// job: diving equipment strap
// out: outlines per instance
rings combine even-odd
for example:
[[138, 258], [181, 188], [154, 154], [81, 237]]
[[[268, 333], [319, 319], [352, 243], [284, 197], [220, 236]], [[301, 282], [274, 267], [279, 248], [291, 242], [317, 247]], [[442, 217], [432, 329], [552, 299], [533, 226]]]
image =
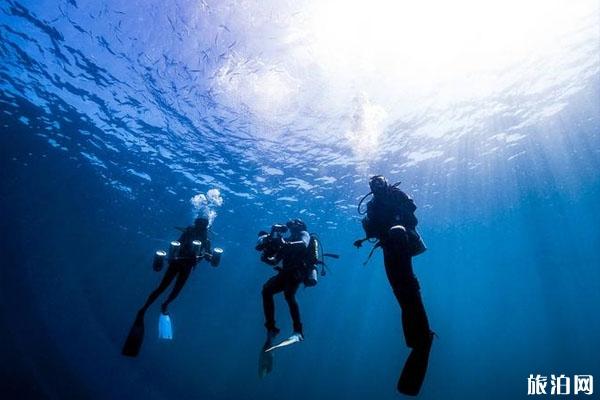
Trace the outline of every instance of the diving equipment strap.
[[366, 266], [370, 260], [373, 254], [376, 249], [381, 247], [381, 242], [379, 241], [378, 240], [372, 248], [365, 262], [363, 262], [363, 266]]

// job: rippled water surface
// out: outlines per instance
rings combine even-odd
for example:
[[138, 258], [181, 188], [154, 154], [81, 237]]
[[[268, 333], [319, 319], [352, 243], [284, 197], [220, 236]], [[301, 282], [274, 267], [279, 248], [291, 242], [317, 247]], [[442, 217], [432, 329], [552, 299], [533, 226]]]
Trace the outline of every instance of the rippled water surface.
[[[356, 207], [371, 174], [384, 173], [415, 199], [421, 231], [430, 250], [414, 260], [432, 327], [438, 333], [421, 399], [526, 398], [528, 374], [600, 374], [599, 266], [600, 222], [600, 15], [597, 1], [418, 2], [264, 1], [4, 1], [0, 2], [1, 250], [0, 311], [1, 391], [11, 398], [185, 398], [196, 399], [395, 398], [395, 382], [406, 355], [397, 306], [387, 283], [379, 253], [363, 268], [367, 250], [356, 251], [350, 244], [362, 235]], [[271, 274], [253, 249], [257, 231], [299, 215], [322, 238], [327, 250], [341, 254], [316, 288], [301, 290], [298, 295], [306, 330], [306, 341], [277, 355], [274, 373], [262, 381], [256, 377], [256, 360], [263, 338], [260, 287]], [[143, 352], [135, 361], [120, 357], [120, 347], [135, 312], [159, 278], [150, 268], [152, 252], [177, 236], [173, 227], [191, 223], [191, 197], [218, 187], [224, 200], [213, 226], [213, 243], [226, 249], [221, 269], [197, 268], [172, 309], [177, 339], [165, 345], [155, 338], [156, 309], [149, 311]], [[284, 329], [290, 329], [284, 299], [278, 299], [278, 319]]]

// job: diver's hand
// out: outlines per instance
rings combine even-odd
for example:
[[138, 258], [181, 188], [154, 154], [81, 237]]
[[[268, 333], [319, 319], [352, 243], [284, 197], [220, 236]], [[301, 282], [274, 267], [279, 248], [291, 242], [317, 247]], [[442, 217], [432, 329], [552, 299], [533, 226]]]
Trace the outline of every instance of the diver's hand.
[[276, 257], [267, 257], [263, 254], [261, 257], [261, 261], [262, 261], [269, 265], [273, 266], [277, 265], [278, 261]]

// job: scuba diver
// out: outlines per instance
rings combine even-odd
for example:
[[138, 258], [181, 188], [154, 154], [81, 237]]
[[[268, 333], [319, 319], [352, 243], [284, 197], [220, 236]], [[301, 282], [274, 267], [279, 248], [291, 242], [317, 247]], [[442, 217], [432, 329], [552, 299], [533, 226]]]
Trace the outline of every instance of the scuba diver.
[[[299, 341], [303, 340], [303, 331], [299, 309], [294, 295], [306, 276], [304, 258], [309, 246], [310, 236], [305, 223], [299, 219], [292, 219], [284, 226], [275, 224], [269, 239], [263, 238], [257, 246], [257, 250], [262, 251], [268, 242], [269, 249], [265, 254], [263, 251], [262, 261], [275, 267], [278, 272], [277, 276], [271, 277], [262, 287], [263, 308], [265, 317], [265, 327], [270, 338], [274, 339], [280, 332], [275, 323], [275, 308], [273, 296], [280, 292], [284, 292], [285, 299], [288, 304], [290, 313], [293, 323], [293, 336]], [[281, 234], [286, 233], [289, 229], [289, 236], [286, 240]], [[276, 266], [281, 261], [282, 267]], [[274, 253], [270, 256], [269, 251]]]
[[[171, 243], [168, 259], [168, 267], [158, 287], [151, 292], [143, 306], [139, 310], [135, 320], [122, 350], [123, 355], [133, 357], [138, 355], [144, 337], [144, 317], [147, 310], [168, 287], [175, 280], [173, 288], [166, 300], [161, 304], [161, 314], [159, 320], [159, 339], [172, 339], [172, 333], [171, 322], [168, 311], [169, 304], [177, 297], [187, 281], [193, 268], [203, 259], [210, 262], [213, 267], [218, 267], [223, 249], [217, 248], [211, 251], [211, 244], [208, 238], [208, 231], [209, 221], [207, 217], [202, 216], [195, 219], [194, 224], [185, 228], [175, 228], [182, 232], [178, 240]], [[153, 269], [158, 272], [162, 270], [167, 253], [163, 251], [157, 251], [153, 263]]]
[[[376, 243], [369, 255], [368, 261], [376, 248], [382, 247], [386, 274], [395, 296], [401, 308], [403, 332], [407, 346], [412, 349], [403, 368], [397, 386], [398, 391], [404, 394], [416, 396], [419, 392], [423, 382], [427, 368], [430, 350], [434, 334], [430, 329], [428, 320], [422, 300], [418, 281], [413, 271], [412, 257], [424, 252], [426, 247], [416, 229], [418, 221], [414, 214], [416, 207], [412, 199], [397, 187], [400, 182], [390, 186], [383, 175], [372, 176], [369, 182], [371, 192], [364, 196], [358, 204], [358, 213], [366, 216], [361, 220], [366, 237], [353, 243], [359, 249], [363, 242], [370, 239], [376, 239]], [[362, 202], [370, 195], [374, 196], [366, 205], [366, 211], [361, 209]]]
[[[299, 307], [296, 300], [295, 295], [301, 283], [308, 287], [316, 286], [318, 277], [317, 266], [322, 265], [321, 276], [326, 275], [324, 257], [340, 258], [336, 254], [323, 253], [317, 235], [308, 233], [306, 224], [301, 219], [291, 219], [284, 225], [273, 225], [270, 233], [260, 231], [256, 250], [261, 252], [261, 260], [279, 272], [263, 285], [262, 292], [263, 306], [267, 336], [266, 341], [261, 350], [259, 361], [259, 376], [262, 378], [272, 370], [273, 357], [272, 351], [304, 340], [303, 327], [301, 321]], [[280, 331], [275, 322], [275, 312], [274, 295], [282, 291], [288, 305], [293, 324], [293, 333], [289, 338], [274, 346], [273, 341]]]

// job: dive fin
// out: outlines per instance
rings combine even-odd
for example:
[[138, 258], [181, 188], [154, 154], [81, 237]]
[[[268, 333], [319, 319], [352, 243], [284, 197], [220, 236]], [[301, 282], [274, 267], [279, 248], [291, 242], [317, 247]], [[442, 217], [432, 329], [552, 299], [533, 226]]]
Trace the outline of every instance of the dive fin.
[[428, 365], [428, 361], [433, 337], [432, 333], [430, 341], [424, 348], [413, 348], [407, 359], [403, 368], [397, 384], [397, 390], [404, 395], [417, 396], [419, 393], [424, 380]]
[[143, 341], [145, 329], [144, 324], [144, 314], [139, 312], [132, 326], [124, 344], [122, 350], [122, 355], [130, 357], [137, 357], [141, 348]]
[[158, 331], [158, 335], [159, 339], [172, 340], [173, 336], [172, 326], [170, 318], [168, 314], [161, 314], [159, 318]]
[[303, 340], [303, 339], [302, 335], [298, 333], [294, 333], [293, 335], [274, 346], [272, 346], [265, 350], [265, 354], [272, 351], [278, 348], [286, 347], [299, 342]]
[[258, 365], [258, 372], [259, 378], [263, 378], [271, 372], [273, 368], [273, 364], [274, 358], [273, 353], [265, 351], [272, 346], [271, 340], [267, 339], [267, 340], [261, 349], [259, 356]]

